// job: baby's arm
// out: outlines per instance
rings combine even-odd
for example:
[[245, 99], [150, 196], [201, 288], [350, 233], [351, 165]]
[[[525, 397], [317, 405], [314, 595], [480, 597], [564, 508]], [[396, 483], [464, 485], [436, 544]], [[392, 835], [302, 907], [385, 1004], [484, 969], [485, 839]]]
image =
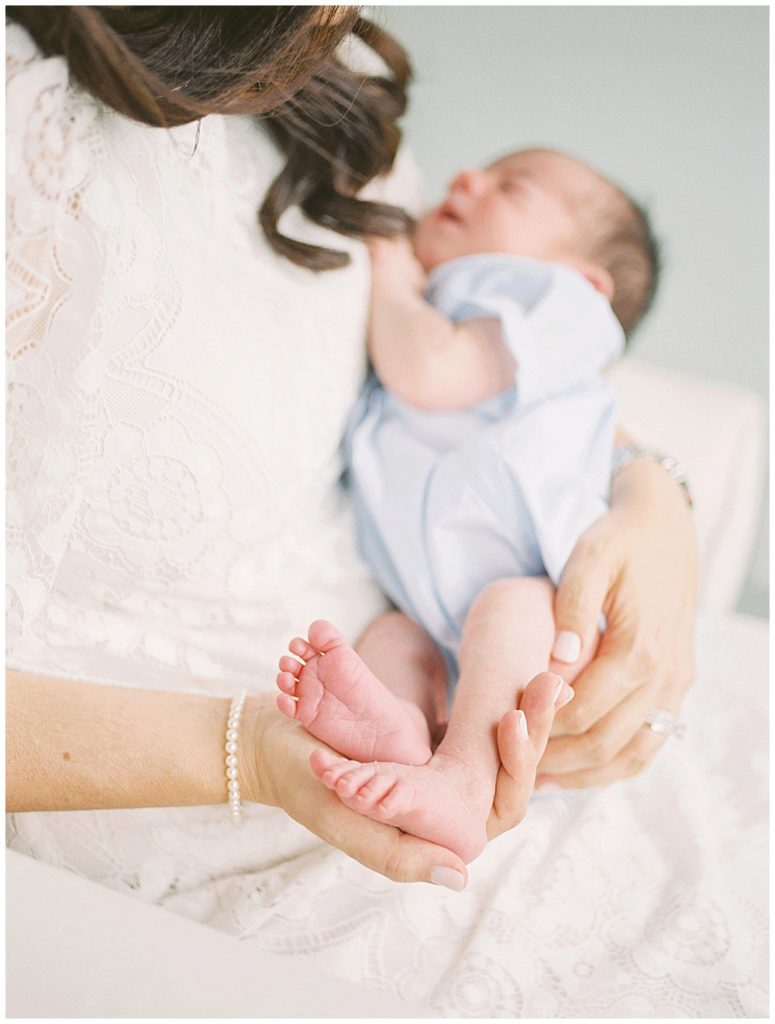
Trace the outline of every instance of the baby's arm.
[[498, 394], [512, 386], [516, 367], [512, 355], [502, 343], [499, 321], [492, 319], [469, 320], [458, 324], [451, 322], [424, 300], [423, 293], [427, 285], [426, 273], [415, 257], [406, 238], [394, 240], [377, 239], [370, 244], [372, 267], [372, 287], [369, 338], [370, 355], [377, 375], [384, 386], [402, 399], [421, 408], [438, 411], [465, 407]]

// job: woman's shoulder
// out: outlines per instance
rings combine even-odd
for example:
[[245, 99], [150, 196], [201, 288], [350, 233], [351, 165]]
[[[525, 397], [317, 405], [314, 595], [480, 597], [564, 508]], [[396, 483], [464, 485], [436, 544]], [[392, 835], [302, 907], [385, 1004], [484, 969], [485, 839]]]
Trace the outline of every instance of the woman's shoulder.
[[84, 112], [93, 114], [99, 101], [71, 81], [66, 59], [61, 56], [45, 56], [27, 30], [15, 22], [6, 22], [6, 97], [7, 139], [12, 145], [15, 135], [29, 135], [36, 126], [36, 117], [43, 116], [47, 123], [65, 119], [68, 123], [74, 126]]
[[97, 113], [98, 103], [89, 93], [72, 84], [66, 60], [60, 56], [45, 57], [26, 29], [10, 21], [6, 34], [6, 159], [8, 196], [12, 200], [16, 219], [22, 224], [29, 220], [50, 219], [48, 209], [82, 181], [93, 161], [87, 144]]
[[69, 82], [68, 68], [65, 59], [60, 56], [45, 57], [33, 38], [25, 28], [11, 21], [6, 21], [6, 87], [18, 93], [20, 86], [29, 89], [67, 90]]

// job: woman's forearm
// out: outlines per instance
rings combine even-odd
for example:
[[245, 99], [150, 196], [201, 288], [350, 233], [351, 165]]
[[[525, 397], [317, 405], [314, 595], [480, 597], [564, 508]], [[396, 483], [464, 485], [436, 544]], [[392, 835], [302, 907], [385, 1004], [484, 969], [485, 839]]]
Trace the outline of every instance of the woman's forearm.
[[[7, 673], [6, 718], [6, 798], [8, 811], [70, 810], [214, 804], [227, 801], [224, 742], [230, 699], [63, 680], [10, 669]], [[238, 750], [242, 799], [259, 800], [252, 739], [262, 698], [247, 700], [242, 716]]]

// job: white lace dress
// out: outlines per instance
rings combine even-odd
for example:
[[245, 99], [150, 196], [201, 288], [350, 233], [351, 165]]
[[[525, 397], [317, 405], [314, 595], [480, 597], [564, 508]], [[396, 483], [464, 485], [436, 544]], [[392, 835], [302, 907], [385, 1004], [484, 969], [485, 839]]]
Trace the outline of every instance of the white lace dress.
[[[8, 663], [56, 676], [166, 689], [231, 694], [239, 687], [272, 690], [275, 660], [288, 637], [319, 615], [329, 617], [353, 637], [382, 606], [382, 599], [355, 553], [350, 512], [338, 488], [341, 433], [363, 378], [368, 265], [362, 247], [287, 214], [282, 227], [298, 237], [348, 248], [354, 260], [346, 270], [317, 275], [275, 257], [256, 224], [256, 210], [282, 159], [265, 136], [245, 118], [214, 117], [171, 131], [145, 128], [111, 113], [69, 86], [64, 61], [40, 58], [25, 32], [11, 25], [7, 35], [8, 304]], [[445, 1016], [749, 1016], [761, 1011], [764, 906], [760, 906], [762, 831], [739, 831], [759, 814], [754, 768], [736, 780], [726, 774], [740, 733], [750, 742], [751, 728], [734, 705], [681, 747], [674, 743], [646, 774], [609, 790], [536, 800], [525, 825], [487, 847], [464, 894], [391, 883], [328, 847], [277, 810], [249, 805], [242, 830], [232, 830], [225, 806], [11, 815], [7, 839], [12, 848], [224, 930], [265, 949], [312, 957], [322, 968], [375, 989], [390, 989]]]

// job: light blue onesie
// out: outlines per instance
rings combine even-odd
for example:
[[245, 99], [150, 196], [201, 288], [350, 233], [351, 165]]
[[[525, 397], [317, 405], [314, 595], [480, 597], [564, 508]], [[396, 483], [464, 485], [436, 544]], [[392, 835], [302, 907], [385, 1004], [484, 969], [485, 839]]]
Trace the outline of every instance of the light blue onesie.
[[556, 583], [580, 534], [608, 508], [615, 415], [614, 396], [599, 374], [623, 349], [623, 331], [607, 300], [576, 272], [565, 266], [498, 254], [482, 254], [450, 261], [432, 271], [426, 299], [449, 319], [499, 318], [504, 339], [517, 363], [515, 387], [483, 403], [450, 412], [427, 412], [392, 396], [372, 375], [355, 409], [346, 439], [349, 479], [356, 507], [360, 548], [387, 594], [402, 611], [421, 624], [445, 653], [452, 681], [457, 678], [457, 656], [463, 622], [475, 597], [487, 583], [505, 577], [546, 574]]

